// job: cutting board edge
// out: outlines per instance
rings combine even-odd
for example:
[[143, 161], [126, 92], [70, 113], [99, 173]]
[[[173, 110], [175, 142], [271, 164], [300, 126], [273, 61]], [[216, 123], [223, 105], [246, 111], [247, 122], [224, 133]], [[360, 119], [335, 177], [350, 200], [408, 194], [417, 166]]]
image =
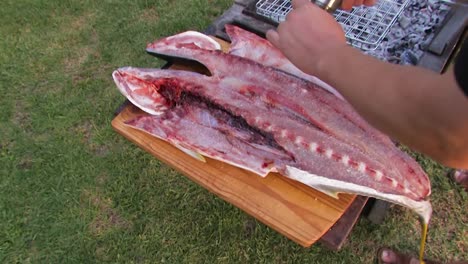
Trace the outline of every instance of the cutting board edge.
[[[334, 222], [330, 222], [328, 227], [323, 229], [317, 233], [318, 235], [312, 238], [306, 238], [305, 236], [301, 238], [289, 233], [287, 230], [278, 226], [267, 218], [258, 216], [256, 212], [248, 207], [244, 206], [236, 200], [232, 199], [216, 189], [197, 178], [176, 167], [172, 162], [157, 154], [152, 152], [150, 148], [140, 143], [129, 134], [128, 135], [126, 129], [131, 129], [139, 132], [144, 133], [135, 129], [124, 126], [118, 119], [122, 113], [129, 107], [132, 107], [131, 103], [130, 105], [126, 106], [122, 112], [112, 120], [111, 124], [114, 130], [125, 137], [125, 138], [155, 157], [161, 160], [166, 164], [194, 182], [206, 189], [210, 192], [245, 212], [279, 233], [303, 247], [307, 248], [311, 246], [323, 236], [345, 212], [357, 197], [357, 195], [349, 194], [340, 194], [340, 197], [344, 196], [348, 196], [349, 201], [348, 202], [345, 210], [341, 211], [340, 215]], [[311, 187], [303, 186], [307, 189]], [[170, 145], [169, 143], [165, 142], [163, 143]]]

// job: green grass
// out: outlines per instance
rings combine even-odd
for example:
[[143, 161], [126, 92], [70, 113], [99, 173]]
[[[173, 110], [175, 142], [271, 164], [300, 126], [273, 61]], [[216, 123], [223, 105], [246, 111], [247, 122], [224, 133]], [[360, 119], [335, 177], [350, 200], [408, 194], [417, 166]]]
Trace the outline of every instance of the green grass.
[[[414, 254], [418, 251], [419, 226], [415, 215], [402, 207], [392, 207], [383, 225], [374, 225], [364, 218], [360, 220], [342, 250], [338, 252], [330, 251], [318, 244], [306, 250], [200, 187], [138, 148], [113, 131], [110, 125], [114, 111], [124, 100], [112, 83], [111, 72], [120, 66], [159, 67], [163, 63], [143, 52], [147, 42], [188, 29], [202, 30], [233, 3], [227, 0], [87, 1], [4, 0], [0, 12], [0, 263], [91, 263], [95, 262], [148, 263], [373, 263], [379, 245], [388, 245]], [[433, 201], [435, 211], [430, 231], [427, 257], [440, 259], [468, 259], [468, 195], [444, 176], [447, 169], [421, 156], [416, 156], [433, 180]]]

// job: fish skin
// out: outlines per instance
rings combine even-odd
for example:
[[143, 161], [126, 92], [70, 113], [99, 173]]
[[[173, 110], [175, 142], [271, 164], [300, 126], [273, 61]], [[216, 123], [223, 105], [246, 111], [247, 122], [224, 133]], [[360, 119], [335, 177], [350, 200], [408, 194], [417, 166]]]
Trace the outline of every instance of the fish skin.
[[[159, 44], [167, 43], [168, 47], [178, 48], [172, 44], [177, 43], [178, 45], [191, 44], [195, 45], [198, 47], [207, 50], [221, 50], [221, 46], [218, 42], [206, 35], [202, 33], [195, 31], [187, 31], [175, 35], [166, 37], [159, 40], [158, 41]], [[151, 47], [152, 43], [148, 43], [147, 47]]]

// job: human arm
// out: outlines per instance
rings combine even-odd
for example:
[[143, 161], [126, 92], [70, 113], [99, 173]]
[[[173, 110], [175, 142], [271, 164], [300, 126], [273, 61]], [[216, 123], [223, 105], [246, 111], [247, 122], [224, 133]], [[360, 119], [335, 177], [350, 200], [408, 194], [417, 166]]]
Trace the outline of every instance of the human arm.
[[421, 68], [389, 64], [364, 55], [349, 46], [333, 50], [335, 56], [326, 56], [320, 60], [316, 69], [317, 76], [340, 91], [345, 98], [352, 104], [359, 113], [367, 119], [370, 123], [390, 136], [448, 166], [464, 168], [468, 168], [468, 99], [457, 85], [452, 70], [443, 75], [437, 74]]
[[267, 33], [268, 39], [276, 46], [299, 68], [305, 72], [316, 76], [336, 88], [368, 122], [393, 138], [419, 151], [448, 166], [468, 169], [468, 99], [458, 87], [452, 71], [440, 75], [421, 68], [386, 63], [365, 55], [358, 50], [348, 46], [345, 42], [342, 29], [331, 16], [307, 1], [293, 0], [294, 9], [288, 16], [285, 22], [281, 23], [276, 32], [272, 31]]

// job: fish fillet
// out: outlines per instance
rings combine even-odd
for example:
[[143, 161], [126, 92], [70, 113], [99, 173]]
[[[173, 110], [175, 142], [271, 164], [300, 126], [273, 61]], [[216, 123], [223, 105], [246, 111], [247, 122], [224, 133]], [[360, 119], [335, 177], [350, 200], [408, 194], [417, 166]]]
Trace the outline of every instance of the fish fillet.
[[286, 58], [281, 51], [272, 45], [269, 41], [241, 28], [234, 25], [226, 24], [225, 26], [226, 32], [231, 39], [231, 43], [229, 53], [235, 55], [253, 60], [266, 66], [270, 66], [279, 69], [316, 84], [320, 87], [332, 93], [338, 97], [344, 99], [340, 93], [335, 89], [315, 76], [310, 75], [303, 72], [299, 69]]

